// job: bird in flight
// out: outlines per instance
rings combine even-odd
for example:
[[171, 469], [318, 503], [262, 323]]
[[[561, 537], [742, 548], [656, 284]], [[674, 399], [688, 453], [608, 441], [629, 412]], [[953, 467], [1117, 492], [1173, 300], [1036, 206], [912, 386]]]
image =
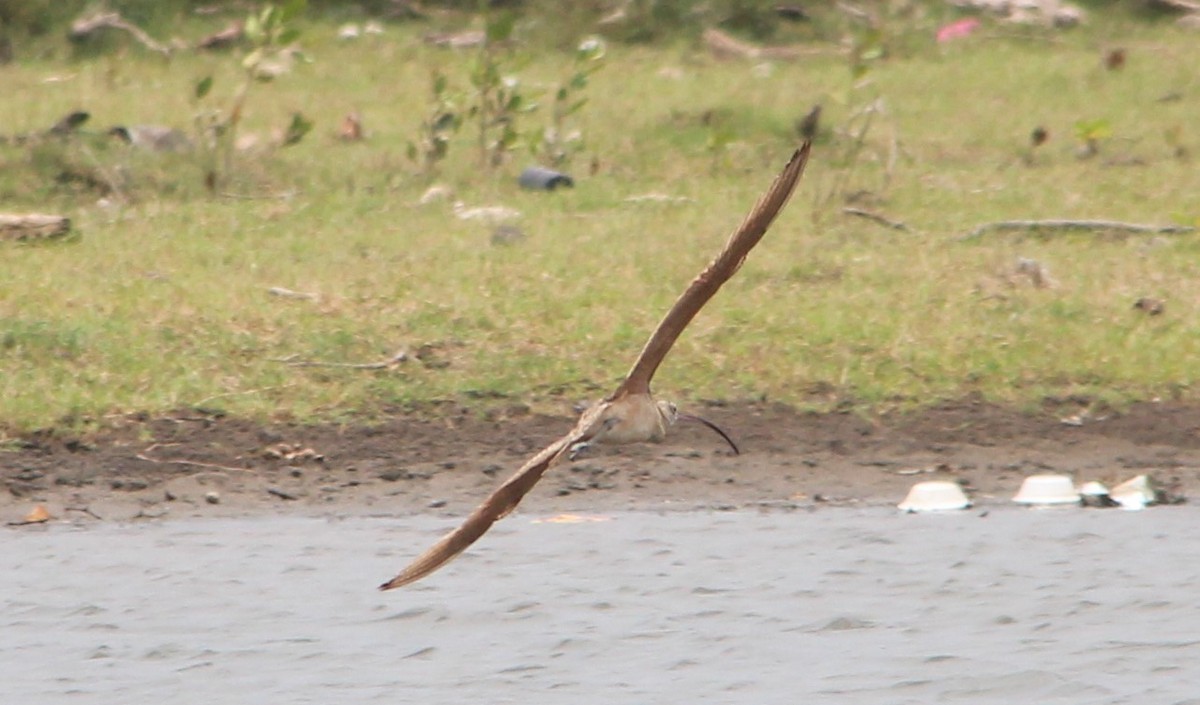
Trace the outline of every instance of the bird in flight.
[[388, 590], [412, 583], [429, 575], [456, 557], [488, 531], [494, 523], [511, 512], [549, 468], [590, 442], [624, 443], [661, 440], [679, 415], [674, 404], [653, 399], [650, 387], [655, 372], [683, 330], [723, 284], [737, 272], [749, 252], [761, 239], [794, 190], [805, 168], [811, 147], [811, 141], [805, 141], [730, 238], [722, 251], [681, 295], [654, 331], [624, 380], [612, 394], [583, 412], [572, 430], [536, 454], [479, 505], [460, 526], [444, 536], [378, 589]]

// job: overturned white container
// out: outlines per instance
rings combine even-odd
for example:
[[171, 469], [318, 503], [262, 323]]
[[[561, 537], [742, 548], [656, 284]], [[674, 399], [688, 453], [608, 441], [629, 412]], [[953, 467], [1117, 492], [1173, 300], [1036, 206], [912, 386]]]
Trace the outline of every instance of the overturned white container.
[[1080, 501], [1080, 495], [1069, 475], [1044, 474], [1030, 476], [1026, 478], [1017, 494], [1013, 497], [1013, 501], [1022, 504], [1033, 506], [1049, 506], [1073, 504], [1079, 505]]
[[1084, 507], [1104, 508], [1120, 506], [1118, 502], [1111, 497], [1110, 492], [1102, 483], [1094, 481], [1090, 481], [1081, 486], [1079, 490], [1081, 501]]
[[1109, 493], [1110, 497], [1125, 510], [1139, 510], [1155, 503], [1157, 494], [1152, 482], [1148, 475], [1139, 475], [1116, 486]]
[[928, 481], [918, 483], [913, 486], [904, 500], [897, 506], [901, 511], [913, 513], [920, 512], [949, 511], [965, 509], [971, 507], [971, 501], [958, 483], [949, 481]]

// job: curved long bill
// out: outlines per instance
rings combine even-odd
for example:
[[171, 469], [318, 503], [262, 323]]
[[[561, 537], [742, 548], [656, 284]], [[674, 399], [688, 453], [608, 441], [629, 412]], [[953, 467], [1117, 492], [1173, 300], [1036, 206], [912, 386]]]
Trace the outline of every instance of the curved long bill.
[[726, 432], [715, 424], [701, 417], [689, 414], [682, 413], [678, 413], [676, 417], [679, 420], [697, 422], [704, 425], [722, 437], [732, 450], [735, 455], [740, 455], [740, 451], [737, 445]]

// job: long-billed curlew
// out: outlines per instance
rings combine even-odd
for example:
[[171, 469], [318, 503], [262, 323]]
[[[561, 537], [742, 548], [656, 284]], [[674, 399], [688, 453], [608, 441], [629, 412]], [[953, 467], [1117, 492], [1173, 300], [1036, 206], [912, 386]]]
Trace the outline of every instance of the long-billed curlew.
[[794, 190], [805, 168], [812, 144], [806, 141], [731, 237], [722, 251], [690, 285], [675, 303], [654, 331], [625, 379], [611, 395], [585, 411], [571, 431], [539, 452], [481, 503], [460, 526], [446, 535], [414, 560], [395, 577], [380, 586], [381, 591], [396, 588], [416, 581], [430, 574], [454, 558], [487, 532], [494, 523], [512, 511], [549, 468], [577, 447], [592, 441], [635, 442], [661, 439], [677, 417], [675, 406], [669, 402], [655, 400], [651, 394], [650, 383], [657, 369], [683, 330], [720, 287], [737, 272], [749, 252], [761, 239]]

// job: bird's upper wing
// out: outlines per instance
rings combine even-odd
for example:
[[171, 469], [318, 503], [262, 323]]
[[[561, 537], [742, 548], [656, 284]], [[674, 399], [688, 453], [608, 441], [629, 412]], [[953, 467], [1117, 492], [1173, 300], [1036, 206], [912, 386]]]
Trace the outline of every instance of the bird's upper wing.
[[607, 402], [601, 402], [583, 414], [572, 431], [549, 445], [525, 463], [520, 469], [484, 500], [460, 526], [446, 535], [414, 560], [395, 577], [380, 586], [380, 590], [388, 590], [414, 582], [430, 574], [457, 556], [487, 532], [494, 523], [512, 511], [552, 465], [562, 458], [573, 445], [590, 440], [600, 427], [597, 422], [607, 407]]
[[811, 142], [807, 141], [793, 155], [787, 165], [730, 238], [722, 251], [690, 285], [675, 303], [652, 334], [626, 378], [612, 398], [625, 394], [648, 393], [650, 383], [656, 371], [678, 337], [694, 317], [724, 283], [737, 272], [748, 253], [761, 239], [794, 190], [803, 172], [810, 152]]

